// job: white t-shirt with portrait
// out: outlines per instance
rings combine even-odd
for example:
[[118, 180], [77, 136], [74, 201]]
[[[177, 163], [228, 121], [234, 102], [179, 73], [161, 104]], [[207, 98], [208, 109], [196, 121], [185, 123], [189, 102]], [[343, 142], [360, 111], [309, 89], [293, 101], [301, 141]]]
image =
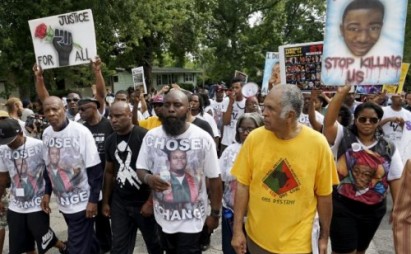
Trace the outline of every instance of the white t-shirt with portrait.
[[[92, 134], [85, 126], [77, 122], [69, 121], [68, 125], [61, 131], [55, 132], [50, 126], [44, 130], [43, 137], [43, 144], [44, 148], [43, 155], [46, 165], [47, 172], [53, 187], [53, 192], [56, 196], [60, 211], [67, 214], [73, 214], [85, 210], [89, 201], [90, 191], [90, 186], [88, 182], [87, 168], [95, 166], [101, 162], [98, 152], [97, 147]], [[58, 168], [52, 166], [51, 162], [50, 149], [57, 151], [58, 157]]]
[[[43, 176], [45, 164], [43, 158], [43, 145], [42, 141], [31, 137], [26, 137], [26, 142], [15, 150], [11, 149], [6, 145], [0, 146], [0, 172], [8, 172], [11, 180], [9, 209], [15, 212], [22, 213], [29, 213], [41, 211], [40, 203], [43, 196], [44, 196], [45, 184]], [[23, 173], [24, 170], [26, 174]]]
[[[145, 169], [157, 175], [170, 182], [171, 188], [163, 192], [153, 192], [154, 214], [157, 222], [165, 233], [171, 234], [179, 232], [186, 233], [196, 233], [201, 232], [206, 219], [208, 202], [206, 184], [206, 178], [218, 178], [220, 173], [215, 143], [211, 136], [206, 132], [197, 126], [190, 124], [189, 128], [181, 135], [173, 137], [167, 135], [161, 126], [150, 130], [146, 135], [143, 141], [137, 161], [136, 166], [139, 169]], [[174, 154], [178, 154], [180, 163], [182, 163], [184, 170], [183, 174], [178, 175], [170, 171], [171, 164], [173, 163], [170, 158]]]

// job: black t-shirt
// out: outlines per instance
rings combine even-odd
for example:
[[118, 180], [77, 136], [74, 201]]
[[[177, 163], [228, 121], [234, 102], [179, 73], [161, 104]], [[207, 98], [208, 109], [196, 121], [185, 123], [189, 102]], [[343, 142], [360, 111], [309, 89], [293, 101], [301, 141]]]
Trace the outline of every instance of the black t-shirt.
[[138, 178], [136, 172], [136, 162], [144, 136], [148, 131], [138, 126], [135, 126], [130, 133], [126, 135], [118, 135], [115, 132], [109, 136], [105, 144], [106, 160], [114, 163], [115, 178], [113, 192], [113, 196], [121, 198], [126, 205], [137, 206], [141, 206], [148, 198], [151, 191], [148, 185], [144, 184], [141, 179]]
[[84, 126], [88, 128], [93, 135], [98, 151], [103, 166], [104, 168], [105, 162], [105, 152], [104, 148], [105, 142], [107, 139], [109, 135], [113, 133], [113, 130], [111, 124], [109, 120], [103, 117], [102, 117], [100, 122], [98, 124], [94, 125], [93, 126], [85, 122]]
[[211, 135], [212, 138], [214, 138], [214, 135], [211, 127], [209, 123], [208, 122], [197, 117], [196, 117], [194, 121], [191, 123], [199, 127]]

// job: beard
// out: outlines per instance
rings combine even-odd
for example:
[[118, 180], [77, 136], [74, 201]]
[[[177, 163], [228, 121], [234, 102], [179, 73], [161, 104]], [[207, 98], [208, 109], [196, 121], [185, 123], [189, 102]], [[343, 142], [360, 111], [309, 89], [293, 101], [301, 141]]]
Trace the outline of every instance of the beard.
[[166, 134], [172, 136], [176, 136], [181, 134], [185, 129], [186, 120], [186, 116], [185, 115], [182, 117], [161, 117], [162, 125], [162, 127]]

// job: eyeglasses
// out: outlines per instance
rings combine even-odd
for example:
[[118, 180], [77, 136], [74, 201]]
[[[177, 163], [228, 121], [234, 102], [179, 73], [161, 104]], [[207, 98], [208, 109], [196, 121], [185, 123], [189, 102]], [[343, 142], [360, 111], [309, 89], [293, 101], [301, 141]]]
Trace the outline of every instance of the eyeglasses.
[[367, 122], [367, 121], [372, 124], [376, 124], [380, 121], [379, 120], [377, 117], [358, 117], [358, 122], [362, 123], [363, 124]]
[[249, 133], [255, 129], [256, 128], [247, 128], [239, 127], [238, 130], [240, 133], [247, 133], [245, 132]]
[[79, 100], [79, 98], [73, 98], [71, 99], [66, 99], [67, 103], [71, 103], [73, 101], [74, 102], [78, 102]]

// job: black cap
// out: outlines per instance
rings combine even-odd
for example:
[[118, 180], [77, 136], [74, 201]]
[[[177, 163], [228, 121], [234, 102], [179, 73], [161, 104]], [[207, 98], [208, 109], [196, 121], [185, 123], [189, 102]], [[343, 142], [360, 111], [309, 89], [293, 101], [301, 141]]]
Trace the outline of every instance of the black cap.
[[85, 98], [81, 98], [78, 102], [78, 106], [80, 106], [84, 104], [90, 103], [91, 102], [96, 103], [97, 107], [98, 110], [100, 108], [100, 104], [98, 100], [94, 98], [90, 97], [83, 97]]
[[6, 119], [0, 120], [0, 145], [4, 145], [9, 144], [14, 141], [19, 133], [22, 132], [21, 126], [17, 120], [10, 118]]

